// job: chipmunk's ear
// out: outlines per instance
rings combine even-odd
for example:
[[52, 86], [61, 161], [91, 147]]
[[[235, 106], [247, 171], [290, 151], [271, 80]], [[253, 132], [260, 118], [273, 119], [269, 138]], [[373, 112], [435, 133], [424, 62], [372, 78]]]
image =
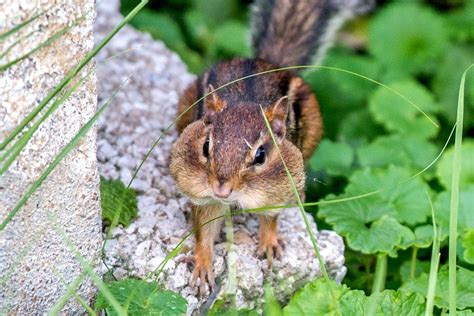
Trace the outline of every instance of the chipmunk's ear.
[[226, 106], [227, 105], [225, 101], [220, 98], [217, 93], [217, 92], [212, 92], [215, 91], [214, 87], [210, 84], [207, 89], [206, 94], [207, 94], [211, 92], [211, 94], [206, 97], [204, 102], [205, 106], [205, 111], [204, 122], [207, 124], [212, 122], [215, 116], [215, 114], [221, 112]]
[[276, 137], [279, 142], [281, 142], [285, 136], [286, 132], [286, 119], [288, 114], [288, 110], [289, 104], [287, 95], [279, 99], [276, 103], [269, 107], [265, 111], [265, 115], [270, 123], [272, 130]]

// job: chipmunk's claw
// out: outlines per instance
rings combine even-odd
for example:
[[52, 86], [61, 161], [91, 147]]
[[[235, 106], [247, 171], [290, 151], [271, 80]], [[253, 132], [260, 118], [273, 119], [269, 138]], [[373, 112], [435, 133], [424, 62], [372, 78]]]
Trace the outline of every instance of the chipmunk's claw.
[[195, 287], [198, 277], [200, 280], [200, 284], [198, 289], [198, 293], [201, 298], [203, 297], [206, 292], [206, 282], [207, 284], [208, 282], [210, 291], [215, 287], [215, 279], [214, 274], [212, 270], [212, 267], [196, 266], [194, 269], [191, 282], [191, 287]]
[[267, 260], [269, 270], [272, 266], [273, 260], [273, 258], [279, 259], [282, 257], [283, 251], [283, 247], [280, 240], [277, 238], [273, 238], [271, 239], [265, 239], [260, 241], [259, 247], [257, 251], [257, 253], [261, 258], [265, 253]]

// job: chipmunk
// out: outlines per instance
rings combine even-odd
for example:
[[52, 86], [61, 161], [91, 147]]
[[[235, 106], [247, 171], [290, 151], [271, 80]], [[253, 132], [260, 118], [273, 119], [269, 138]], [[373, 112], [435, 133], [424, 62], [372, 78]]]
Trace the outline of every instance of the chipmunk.
[[[299, 192], [303, 197], [305, 182], [304, 161], [310, 157], [317, 146], [323, 134], [323, 124], [318, 103], [315, 95], [301, 77], [293, 71], [278, 71], [250, 77], [216, 90], [223, 85], [243, 77], [285, 66], [307, 65], [314, 56], [321, 57], [327, 47], [328, 39], [349, 15], [361, 8], [359, 0], [259, 0], [254, 3], [252, 19], [253, 29], [252, 43], [256, 58], [250, 59], [238, 58], [217, 64], [201, 75], [187, 88], [179, 100], [177, 129], [179, 136], [172, 148], [170, 158], [170, 170], [179, 190], [192, 201], [192, 213], [196, 242], [194, 250], [195, 267], [192, 279], [193, 287], [199, 277], [201, 295], [206, 289], [206, 281], [211, 288], [215, 285], [213, 270], [213, 246], [222, 225], [222, 218], [203, 225], [209, 221], [220, 216], [232, 206], [248, 209], [272, 205], [293, 203], [296, 199], [280, 156], [262, 115], [262, 109], [270, 125], [280, 151]], [[271, 211], [259, 215], [260, 224], [258, 254], [265, 254], [270, 267], [274, 257], [281, 258], [282, 248], [277, 231], [277, 212]], [[188, 110], [193, 103], [211, 91], [212, 93]]]

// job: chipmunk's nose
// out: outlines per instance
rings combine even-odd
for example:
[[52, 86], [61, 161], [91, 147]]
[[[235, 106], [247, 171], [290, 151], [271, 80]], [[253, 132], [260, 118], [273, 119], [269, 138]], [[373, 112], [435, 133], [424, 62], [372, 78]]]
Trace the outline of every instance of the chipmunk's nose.
[[230, 182], [225, 182], [223, 183], [219, 181], [215, 181], [213, 184], [213, 191], [216, 196], [220, 198], [226, 198], [231, 194], [232, 190], [232, 186]]

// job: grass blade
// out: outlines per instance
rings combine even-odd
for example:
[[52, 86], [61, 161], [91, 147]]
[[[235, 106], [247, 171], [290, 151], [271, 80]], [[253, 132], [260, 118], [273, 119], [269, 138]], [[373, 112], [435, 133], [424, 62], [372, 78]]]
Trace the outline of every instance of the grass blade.
[[74, 137], [61, 151], [41, 175], [33, 184], [24, 196], [20, 200], [13, 209], [2, 222], [0, 226], [0, 231], [4, 230], [6, 226], [13, 218], [20, 209], [37, 189], [54, 169], [61, 161], [77, 144], [82, 138], [90, 129], [101, 114], [103, 113], [117, 93], [124, 85], [128, 81], [128, 77], [121, 85], [113, 94], [95, 114], [78, 132]]
[[73, 86], [60, 97], [61, 98], [55, 100], [51, 106], [43, 116], [38, 120], [22, 135], [20, 139], [7, 150], [0, 158], [0, 162], [6, 159], [5, 163], [1, 166], [0, 171], [0, 176], [6, 171], [13, 162], [17, 158], [21, 151], [32, 137], [34, 133], [45, 120], [61, 105], [69, 98], [71, 94], [75, 92], [93, 73], [93, 70], [91, 70]]
[[133, 18], [148, 2], [148, 0], [142, 0], [109, 34], [91, 51], [80, 61], [78, 65], [71, 70], [67, 74], [63, 79], [47, 96], [11, 133], [0, 145], [0, 150], [4, 149], [12, 139], [16, 137], [23, 129], [62, 89], [65, 86], [73, 79], [92, 58], [96, 56], [99, 51]]
[[429, 316], [433, 315], [434, 300], [436, 288], [438, 268], [439, 266], [440, 252], [440, 241], [438, 235], [438, 230], [436, 225], [436, 221], [432, 201], [428, 193], [426, 193], [428, 197], [430, 203], [432, 216], [433, 228], [433, 239], [431, 260], [430, 265], [429, 280], [427, 294], [427, 301], [425, 311], [425, 316]]
[[114, 309], [117, 313], [117, 315], [126, 316], [127, 314], [122, 308], [119, 303], [115, 298], [101, 279], [94, 271], [92, 267], [83, 257], [79, 251], [71, 241], [65, 232], [60, 226], [55, 217], [53, 213], [49, 212], [48, 217], [54, 230], [62, 237], [63, 241], [68, 247], [71, 252], [73, 252], [76, 258], [87, 273], [91, 278], [94, 283], [104, 295]]
[[459, 199], [459, 187], [461, 167], [462, 141], [462, 137], [464, 113], [464, 97], [465, 81], [467, 73], [474, 65], [474, 63], [464, 71], [461, 79], [458, 98], [457, 113], [455, 138], [453, 164], [452, 171], [451, 195], [450, 208], [449, 246], [449, 309], [450, 315], [456, 315], [456, 269], [457, 237], [457, 228]]
[[23, 55], [5, 64], [0, 66], [0, 73], [3, 72], [12, 66], [23, 60], [31, 55], [37, 51], [49, 45], [58, 39], [63, 35], [68, 32], [71, 28], [77, 24], [78, 24], [84, 19], [84, 15], [75, 21], [75, 23], [69, 26], [69, 25], [63, 28], [57, 32], [55, 33], [45, 41], [40, 44], [36, 47], [29, 51]]
[[52, 8], [52, 6], [48, 8], [35, 15], [31, 18], [26, 21], [23, 22], [9, 30], [1, 34], [0, 35], [0, 41], [3, 41], [8, 37], [21, 30], [21, 29], [29, 24], [35, 20], [48, 11]]

